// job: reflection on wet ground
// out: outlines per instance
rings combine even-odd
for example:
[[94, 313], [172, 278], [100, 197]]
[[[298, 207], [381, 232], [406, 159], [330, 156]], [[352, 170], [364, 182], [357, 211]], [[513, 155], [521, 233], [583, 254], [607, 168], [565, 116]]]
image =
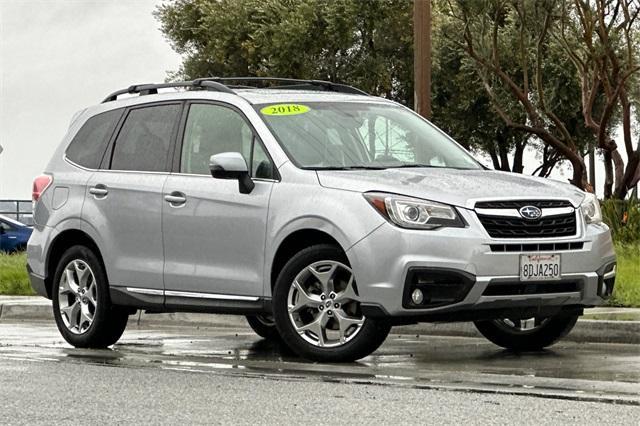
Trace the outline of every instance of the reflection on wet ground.
[[264, 341], [245, 328], [150, 327], [145, 328], [129, 327], [120, 342], [109, 350], [73, 349], [64, 342], [51, 323], [4, 323], [0, 324], [0, 357], [30, 361], [47, 361], [104, 364], [122, 367], [155, 368], [293, 380], [316, 380], [479, 391], [518, 393], [554, 397], [612, 401], [640, 405], [640, 345], [561, 343], [544, 352], [519, 354], [500, 349], [481, 339], [408, 335], [391, 335], [378, 351], [359, 362], [333, 365], [309, 362], [298, 358], [283, 343]]

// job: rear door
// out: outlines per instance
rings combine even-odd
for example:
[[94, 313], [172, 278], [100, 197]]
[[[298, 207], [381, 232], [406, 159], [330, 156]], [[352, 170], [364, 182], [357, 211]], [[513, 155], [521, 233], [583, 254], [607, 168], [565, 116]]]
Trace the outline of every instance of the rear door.
[[129, 292], [151, 295], [163, 296], [163, 265], [164, 261], [161, 228], [162, 190], [169, 173], [170, 156], [182, 109], [182, 102], [171, 102], [133, 107], [127, 110], [119, 131], [103, 162], [105, 168], [94, 173], [88, 182], [83, 215], [99, 237], [110, 285], [114, 288], [123, 287]]
[[[267, 212], [272, 187], [276, 181], [273, 163], [246, 117], [238, 110], [227, 104], [194, 102], [189, 105], [182, 139], [179, 143], [174, 167], [178, 171], [169, 177], [165, 186], [165, 197], [179, 197], [180, 202], [164, 201], [163, 206], [163, 227], [165, 258], [166, 305], [188, 303], [187, 299], [217, 299], [229, 301], [248, 301], [263, 295], [263, 268]], [[210, 156], [221, 152], [240, 152], [244, 157], [256, 186], [250, 194], [240, 194], [237, 180], [212, 179], [208, 166]]]

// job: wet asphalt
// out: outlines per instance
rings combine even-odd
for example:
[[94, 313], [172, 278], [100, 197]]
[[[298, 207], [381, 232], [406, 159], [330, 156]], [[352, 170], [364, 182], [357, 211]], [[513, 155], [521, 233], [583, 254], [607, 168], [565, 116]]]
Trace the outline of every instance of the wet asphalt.
[[467, 421], [472, 423], [495, 424], [585, 423], [638, 424], [640, 417], [640, 345], [561, 343], [544, 352], [518, 354], [502, 350], [482, 339], [392, 334], [378, 351], [357, 363], [331, 365], [305, 361], [295, 356], [281, 343], [262, 340], [247, 328], [145, 327], [130, 326], [118, 344], [107, 350], [73, 349], [62, 340], [54, 325], [48, 322], [0, 322], [0, 423], [21, 424], [128, 422], [153, 423], [298, 423], [304, 420], [315, 424], [388, 422], [418, 424]]

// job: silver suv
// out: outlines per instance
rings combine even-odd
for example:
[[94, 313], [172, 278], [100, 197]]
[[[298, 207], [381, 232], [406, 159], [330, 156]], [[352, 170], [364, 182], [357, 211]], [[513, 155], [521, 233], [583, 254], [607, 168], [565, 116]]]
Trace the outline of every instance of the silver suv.
[[495, 344], [515, 350], [536, 350], [550, 345], [570, 331], [583, 309], [604, 303], [614, 288], [616, 260], [610, 233], [602, 221], [597, 198], [569, 185], [545, 179], [488, 170], [452, 139], [409, 109], [388, 100], [370, 96], [353, 87], [318, 81], [271, 79], [266, 89], [264, 79], [236, 78], [131, 86], [78, 113], [43, 175], [34, 180], [35, 228], [28, 245], [28, 266], [34, 290], [52, 300], [56, 323], [63, 337], [75, 347], [104, 347], [114, 344], [124, 332], [128, 317], [140, 308], [149, 312], [202, 312], [246, 315], [252, 328], [263, 338], [280, 338], [299, 355], [320, 361], [347, 361], [365, 357], [381, 345], [393, 325], [433, 321], [474, 321], [478, 330]]

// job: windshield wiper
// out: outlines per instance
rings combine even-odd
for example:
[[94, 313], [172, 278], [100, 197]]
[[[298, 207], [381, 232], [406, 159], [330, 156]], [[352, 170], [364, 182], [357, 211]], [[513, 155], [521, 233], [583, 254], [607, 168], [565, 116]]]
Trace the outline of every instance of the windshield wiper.
[[436, 166], [427, 164], [407, 163], [408, 164], [403, 164], [395, 166], [390, 166], [388, 167], [395, 168], [443, 168], [440, 166]]

